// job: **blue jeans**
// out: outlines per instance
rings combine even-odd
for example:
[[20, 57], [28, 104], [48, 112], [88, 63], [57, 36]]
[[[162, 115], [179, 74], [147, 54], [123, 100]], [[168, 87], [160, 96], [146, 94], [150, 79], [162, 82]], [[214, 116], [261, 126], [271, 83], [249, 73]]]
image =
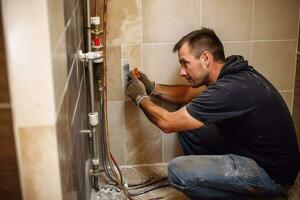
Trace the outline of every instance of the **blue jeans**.
[[179, 138], [184, 151], [187, 156], [183, 156], [175, 158], [168, 164], [168, 175], [170, 184], [187, 195], [192, 199], [212, 199], [216, 198], [227, 199], [249, 199], [252, 195], [261, 196], [265, 196], [284, 195], [286, 191], [281, 185], [274, 182], [268, 175], [265, 170], [258, 165], [253, 159], [229, 153], [230, 151], [230, 144], [228, 148], [224, 143], [222, 136], [218, 134], [216, 126], [193, 130], [179, 134]]

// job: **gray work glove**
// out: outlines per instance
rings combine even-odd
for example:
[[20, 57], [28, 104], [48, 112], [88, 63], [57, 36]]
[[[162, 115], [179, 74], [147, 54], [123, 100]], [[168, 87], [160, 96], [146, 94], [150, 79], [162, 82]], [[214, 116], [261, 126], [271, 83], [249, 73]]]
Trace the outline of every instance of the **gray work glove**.
[[149, 80], [149, 78], [144, 73], [140, 72], [140, 79], [145, 86], [146, 90], [148, 95], [152, 95], [155, 90], [156, 85], [154, 81]]
[[[140, 72], [140, 76], [139, 80], [143, 83], [146, 89], [146, 91], [148, 95], [152, 95], [155, 90], [156, 85], [154, 81], [149, 80], [149, 78], [144, 73]], [[128, 80], [133, 80], [131, 79], [135, 78], [133, 74], [132, 74], [133, 72], [132, 71], [127, 74]]]
[[150, 98], [147, 94], [146, 89], [143, 83], [138, 79], [134, 77], [130, 77], [131, 79], [128, 83], [126, 91], [127, 95], [139, 106], [140, 103], [142, 99], [146, 98]]

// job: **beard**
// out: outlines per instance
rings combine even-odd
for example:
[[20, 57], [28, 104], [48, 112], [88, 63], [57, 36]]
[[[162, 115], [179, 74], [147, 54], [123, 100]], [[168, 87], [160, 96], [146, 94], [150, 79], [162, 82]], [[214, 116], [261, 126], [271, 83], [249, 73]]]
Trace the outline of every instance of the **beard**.
[[190, 84], [192, 88], [197, 88], [201, 86], [206, 85], [207, 87], [208, 83], [208, 74], [200, 78], [198, 79], [200, 80], [195, 80], [188, 76], [187, 75], [186, 79]]

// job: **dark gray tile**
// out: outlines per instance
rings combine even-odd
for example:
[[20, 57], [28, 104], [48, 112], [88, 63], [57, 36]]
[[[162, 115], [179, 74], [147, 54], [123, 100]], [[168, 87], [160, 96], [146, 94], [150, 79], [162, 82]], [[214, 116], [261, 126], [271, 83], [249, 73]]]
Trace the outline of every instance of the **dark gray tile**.
[[65, 20], [65, 24], [67, 24], [70, 19], [74, 9], [75, 5], [75, 0], [64, 0], [64, 12]]
[[84, 30], [85, 30], [83, 26], [84, 26], [83, 9], [84, 8], [80, 6], [80, 3], [79, 6], [76, 8], [75, 13], [75, 21], [76, 25], [75, 23], [76, 31], [76, 47], [77, 47], [84, 34]]
[[[64, 199], [70, 199], [75, 196], [79, 199], [86, 199], [86, 195], [90, 190], [90, 182], [85, 180], [90, 180], [85, 178], [86, 174], [85, 163], [90, 157], [90, 151], [88, 141], [89, 143], [87, 134], [81, 133], [80, 130], [86, 130], [88, 126], [87, 125], [87, 115], [88, 109], [86, 98], [86, 89], [85, 82], [83, 81], [77, 108], [76, 109], [73, 123], [71, 123], [72, 117], [70, 114], [70, 106], [73, 102], [70, 98], [68, 90], [65, 95], [61, 109], [58, 116], [58, 120], [56, 126], [57, 132], [58, 148], [60, 165], [62, 185], [62, 190]], [[75, 108], [74, 106], [73, 112]]]
[[67, 58], [67, 62], [68, 72], [69, 72], [74, 61], [75, 56], [77, 51], [76, 40], [76, 32], [75, 21], [75, 17], [73, 14], [71, 20], [66, 29], [66, 42]]
[[[81, 80], [83, 75], [84, 75], [84, 72], [85, 64], [82, 62], [81, 61], [77, 56], [76, 60], [77, 64], [77, 72], [78, 80]], [[84, 44], [82, 39], [82, 43], [81, 41], [80, 46], [78, 50], [83, 50], [84, 48]]]
[[70, 191], [72, 191], [72, 174], [70, 169], [72, 168], [71, 161], [71, 156], [72, 144], [70, 138], [70, 125], [69, 110], [68, 112], [69, 106], [68, 107], [69, 101], [69, 97], [67, 93], [66, 93], [64, 97], [63, 101], [58, 117], [56, 127], [57, 135], [58, 147], [59, 161], [62, 186], [62, 189], [63, 199], [70, 199], [68, 198], [70, 195]]
[[75, 62], [71, 72], [70, 77], [68, 84], [67, 92], [69, 96], [69, 105], [68, 103], [69, 109], [69, 116], [71, 120], [73, 117], [74, 111], [76, 104], [76, 100], [77, 102], [79, 88], [80, 82], [80, 80], [78, 80], [77, 71], [77, 63]]

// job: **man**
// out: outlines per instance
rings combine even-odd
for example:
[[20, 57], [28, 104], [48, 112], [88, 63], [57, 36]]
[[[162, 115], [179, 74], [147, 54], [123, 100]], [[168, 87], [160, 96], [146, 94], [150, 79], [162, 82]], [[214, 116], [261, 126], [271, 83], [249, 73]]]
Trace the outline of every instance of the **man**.
[[[169, 180], [172, 186], [188, 195], [191, 199], [214, 198], [241, 199], [250, 195], [267, 196], [280, 195], [285, 194], [287, 186], [292, 185], [296, 178], [300, 165], [299, 151], [294, 127], [291, 116], [284, 101], [274, 86], [245, 61], [242, 56], [230, 56], [225, 60], [223, 45], [213, 30], [202, 28], [186, 35], [175, 45], [173, 51], [178, 51], [179, 61], [181, 65], [179, 74], [188, 80], [191, 86], [170, 86], [157, 84], [142, 73], [138, 80], [132, 73], [128, 74], [131, 79], [127, 88], [127, 93], [137, 104], [151, 121], [166, 133], [179, 132], [179, 140], [186, 156], [175, 158], [169, 163], [168, 170]], [[175, 112], [169, 112], [153, 103], [150, 96], [156, 96], [171, 102], [187, 105]]]

